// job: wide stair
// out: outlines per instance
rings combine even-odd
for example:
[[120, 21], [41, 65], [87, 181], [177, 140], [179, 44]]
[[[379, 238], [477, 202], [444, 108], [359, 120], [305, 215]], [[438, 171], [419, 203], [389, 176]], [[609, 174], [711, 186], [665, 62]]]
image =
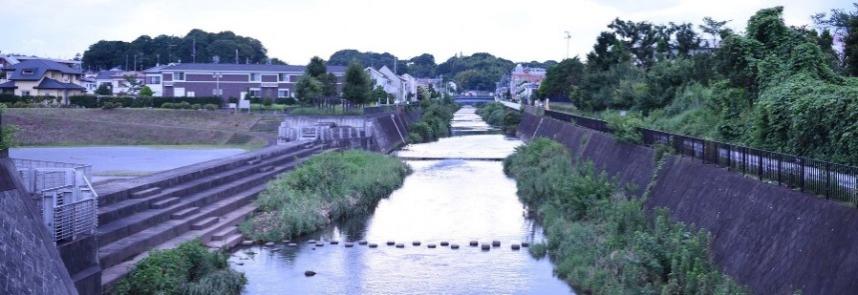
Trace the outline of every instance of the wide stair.
[[323, 147], [307, 144], [283, 150], [265, 157], [256, 157], [218, 166], [217, 169], [205, 169], [183, 176], [181, 181], [165, 182], [161, 185], [137, 189], [122, 195], [117, 194], [113, 199], [103, 200], [98, 213], [99, 222], [98, 235], [100, 245], [99, 258], [102, 269], [102, 285], [104, 290], [108, 290], [151, 250], [172, 248], [184, 242], [197, 238], [211, 248], [231, 248], [243, 239], [236, 226], [256, 208], [252, 200], [265, 189], [267, 181], [279, 174], [293, 168], [314, 154], [321, 152]]

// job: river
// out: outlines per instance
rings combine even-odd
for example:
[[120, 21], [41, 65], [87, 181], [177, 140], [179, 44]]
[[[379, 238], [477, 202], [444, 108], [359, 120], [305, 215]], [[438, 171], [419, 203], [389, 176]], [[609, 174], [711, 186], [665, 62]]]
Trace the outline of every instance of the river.
[[[543, 241], [542, 229], [532, 220], [525, 218], [523, 206], [517, 198], [515, 181], [505, 176], [499, 159], [509, 155], [521, 141], [498, 134], [485, 134], [491, 130], [475, 113], [473, 108], [465, 107], [457, 112], [453, 121], [454, 136], [431, 143], [408, 145], [396, 154], [405, 158], [433, 158], [437, 160], [406, 160], [414, 172], [405, 179], [403, 186], [381, 201], [370, 216], [350, 219], [301, 239], [298, 247], [290, 247], [282, 243], [272, 246], [254, 246], [238, 248], [230, 258], [231, 267], [244, 273], [249, 280], [244, 294], [569, 294], [573, 292], [567, 284], [553, 275], [550, 260], [532, 258], [526, 248], [512, 250], [511, 243], [537, 243]], [[486, 251], [468, 245], [473, 240], [488, 243], [494, 240], [500, 241], [502, 246]], [[350, 248], [343, 246], [346, 241], [356, 242], [363, 240], [379, 244], [378, 249], [356, 244]], [[310, 239], [340, 242], [336, 245], [327, 243], [321, 248], [305, 242]], [[387, 240], [405, 244], [405, 248], [386, 246]], [[460, 245], [459, 249], [439, 245], [444, 241]], [[315, 277], [304, 276], [307, 270], [316, 271]], [[411, 241], [421, 241], [421, 246], [413, 246]], [[437, 248], [428, 248], [429, 243], [438, 244]]]

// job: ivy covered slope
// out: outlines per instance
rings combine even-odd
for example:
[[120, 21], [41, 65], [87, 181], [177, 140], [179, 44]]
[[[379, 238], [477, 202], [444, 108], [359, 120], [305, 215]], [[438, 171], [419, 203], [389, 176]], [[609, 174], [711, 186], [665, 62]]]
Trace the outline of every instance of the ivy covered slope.
[[276, 241], [292, 238], [317, 230], [336, 220], [352, 215], [369, 213], [380, 199], [388, 196], [392, 191], [401, 186], [404, 178], [410, 171], [406, 164], [391, 156], [363, 151], [353, 150], [341, 152], [331, 152], [315, 156], [296, 169], [281, 176], [269, 183], [268, 187], [256, 201], [259, 207], [258, 211], [247, 221], [239, 226], [245, 236], [255, 240]]
[[493, 102], [484, 105], [479, 108], [476, 113], [486, 122], [491, 125], [501, 129], [504, 133], [514, 135], [517, 127], [521, 120], [521, 112], [509, 108], [498, 102]]
[[643, 200], [626, 196], [608, 176], [595, 171], [592, 165], [579, 163], [572, 165], [570, 157], [564, 146], [551, 140], [540, 138], [520, 147], [504, 161], [504, 171], [516, 179], [520, 198], [542, 221], [548, 240], [548, 245], [535, 245], [530, 249], [534, 256], [546, 252], [551, 256], [557, 274], [582, 293], [589, 294], [740, 294], [747, 292], [728, 277], [720, 273], [709, 258], [709, 234], [703, 231], [695, 231], [680, 223], [670, 222], [666, 210], [658, 209], [653, 218], [647, 218], [643, 206]]
[[[858, 82], [858, 71], [850, 71], [858, 66], [858, 12], [835, 11], [830, 21], [817, 17], [819, 31], [804, 27], [788, 27], [783, 20], [783, 6], [760, 10], [748, 20], [744, 33], [736, 33], [725, 27], [726, 22], [705, 18], [698, 32], [691, 23], [663, 25], [615, 19], [597, 39], [592, 52], [586, 56], [586, 63], [574, 59], [565, 61], [550, 69], [538, 94], [553, 99], [558, 96], [569, 97], [580, 111], [600, 115], [606, 110], [627, 110], [630, 115], [639, 117], [645, 126], [689, 135], [742, 144], [772, 150], [858, 165]], [[833, 32], [844, 32], [844, 44], [835, 44]], [[835, 46], [844, 45], [845, 55], [838, 55]]]
[[144, 259], [137, 264], [127, 277], [120, 281], [112, 291], [113, 294], [122, 295], [156, 295], [238, 295], [246, 283], [244, 275], [229, 268], [226, 254], [219, 252], [211, 252], [197, 240], [185, 243], [174, 249], [166, 250], [154, 250]]

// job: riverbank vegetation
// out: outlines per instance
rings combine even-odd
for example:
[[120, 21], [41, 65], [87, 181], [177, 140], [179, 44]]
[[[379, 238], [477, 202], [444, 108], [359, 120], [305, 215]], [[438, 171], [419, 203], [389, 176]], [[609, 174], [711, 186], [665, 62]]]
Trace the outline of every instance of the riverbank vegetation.
[[606, 174], [597, 172], [591, 164], [572, 162], [569, 154], [563, 145], [541, 137], [521, 147], [504, 161], [504, 171], [516, 179], [519, 197], [542, 222], [549, 242], [545, 245], [537, 245], [532, 252], [547, 252], [554, 262], [556, 273], [582, 293], [607, 294], [741, 294], [746, 292], [728, 277], [720, 273], [709, 257], [709, 234], [704, 231], [696, 231], [681, 223], [671, 222], [665, 209], [658, 209], [647, 216], [642, 199], [628, 197]]
[[315, 156], [294, 170], [284, 174], [269, 183], [268, 187], [257, 200], [258, 210], [249, 220], [241, 224], [240, 228], [243, 234], [253, 240], [278, 241], [295, 237], [318, 230], [332, 222], [348, 216], [369, 213], [380, 199], [386, 197], [401, 185], [405, 177], [410, 171], [406, 164], [391, 156], [363, 151], [353, 150], [341, 152], [332, 152]]
[[419, 96], [422, 111], [421, 118], [410, 126], [408, 137], [409, 143], [418, 143], [434, 141], [442, 137], [450, 136], [451, 132], [450, 128], [453, 115], [459, 107], [452, 99], [449, 95], [439, 95], [421, 88]]
[[243, 274], [230, 269], [227, 262], [228, 255], [220, 252], [210, 252], [198, 239], [181, 245], [176, 248], [167, 250], [152, 250], [147, 257], [140, 261], [128, 275], [118, 283], [111, 293], [118, 295], [156, 295], [201, 295], [205, 294], [218, 295], [238, 295], [246, 283], [246, 279]]
[[[15, 144], [15, 136], [14, 136], [16, 129], [15, 125], [6, 124], [0, 127], [0, 151], [13, 147]], [[2, 116], [6, 110], [6, 105], [1, 103], [0, 104], [0, 116]]]
[[521, 120], [521, 112], [509, 108], [498, 102], [492, 102], [479, 107], [476, 113], [486, 122], [491, 125], [502, 130], [505, 134], [514, 135], [516, 131], [517, 127]]
[[785, 25], [782, 6], [760, 10], [748, 20], [744, 32], [734, 32], [725, 26], [728, 22], [705, 18], [702, 24], [672, 23], [665, 25], [616, 19], [598, 37], [592, 50], [583, 61], [576, 58], [564, 61], [548, 70], [547, 76], [539, 91], [540, 97], [556, 101], [572, 100], [579, 111], [598, 116], [606, 110], [624, 110], [639, 115], [644, 126], [694, 136], [746, 145], [764, 149], [858, 165], [858, 130], [854, 122], [858, 121], [858, 73], [858, 46], [858, 11], [834, 11], [828, 16], [817, 16], [815, 27], [797, 27]]

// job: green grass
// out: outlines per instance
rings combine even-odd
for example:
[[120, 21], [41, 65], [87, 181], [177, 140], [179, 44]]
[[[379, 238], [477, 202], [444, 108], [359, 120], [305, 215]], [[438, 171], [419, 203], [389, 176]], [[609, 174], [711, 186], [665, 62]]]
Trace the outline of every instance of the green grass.
[[515, 134], [518, 125], [521, 120], [521, 112], [513, 110], [498, 102], [493, 102], [484, 105], [479, 108], [476, 113], [486, 122], [491, 125], [501, 129], [507, 134]]
[[341, 152], [332, 152], [315, 156], [296, 169], [280, 176], [269, 183], [267, 188], [256, 201], [259, 209], [252, 218], [241, 224], [240, 228], [245, 235], [254, 240], [277, 241], [295, 237], [318, 230], [332, 222], [348, 216], [364, 214], [371, 212], [379, 200], [387, 196], [402, 184], [405, 177], [410, 171], [406, 165], [398, 159], [387, 155], [356, 150]]
[[614, 181], [603, 173], [597, 173], [591, 164], [581, 163], [570, 165], [571, 159], [564, 146], [551, 140], [540, 138], [519, 148], [503, 162], [505, 172], [516, 179], [520, 198], [542, 221], [548, 241], [545, 247], [537, 246], [532, 251], [537, 257], [545, 252], [551, 257], [558, 275], [572, 285], [579, 293], [593, 294], [745, 294], [745, 290], [730, 278], [720, 273], [709, 257], [709, 234], [702, 230], [696, 231], [681, 223], [670, 221], [667, 209], [657, 209], [648, 218], [641, 199], [627, 197]]
[[139, 262], [129, 274], [118, 283], [111, 293], [118, 295], [132, 294], [136, 295], [163, 294], [168, 295], [195, 294], [232, 295], [239, 294], [246, 283], [244, 275], [229, 269], [226, 253], [210, 252], [198, 239], [182, 244], [175, 249], [151, 251], [148, 256]]

